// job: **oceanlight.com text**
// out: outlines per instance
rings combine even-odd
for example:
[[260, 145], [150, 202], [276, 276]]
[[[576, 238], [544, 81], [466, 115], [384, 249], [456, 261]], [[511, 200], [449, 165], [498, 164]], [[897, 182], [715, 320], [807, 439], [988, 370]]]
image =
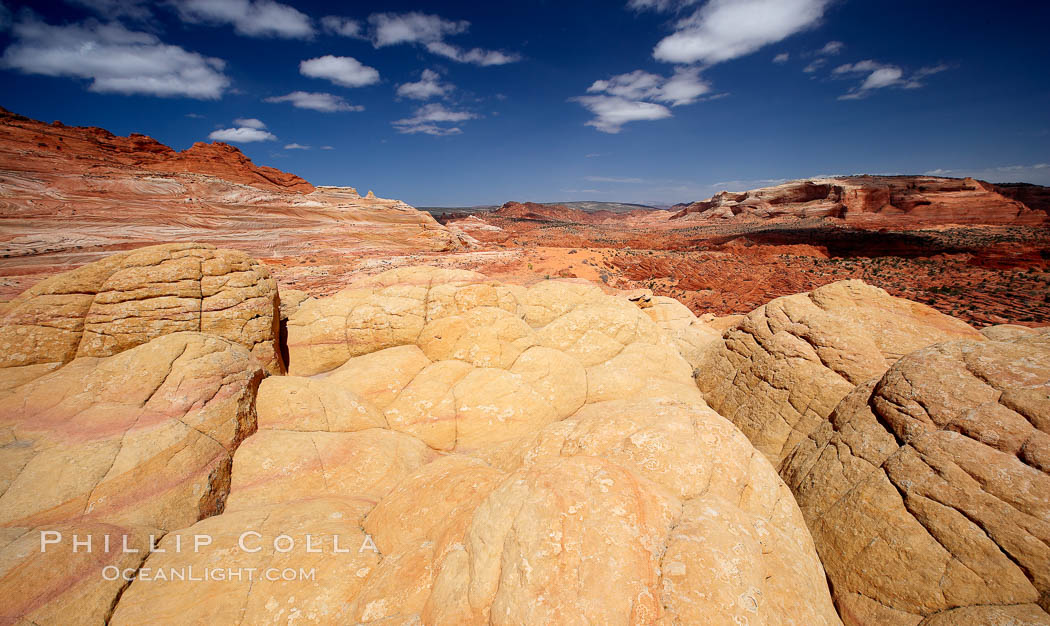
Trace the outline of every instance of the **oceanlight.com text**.
[[316, 581], [314, 568], [267, 568], [245, 567], [218, 568], [208, 567], [198, 568], [193, 566], [160, 568], [121, 568], [111, 565], [103, 568], [101, 574], [103, 579], [110, 581], [121, 579], [128, 581], [153, 582], [183, 581], [194, 582], [219, 581], [240, 581], [253, 582], [259, 580], [271, 582]]

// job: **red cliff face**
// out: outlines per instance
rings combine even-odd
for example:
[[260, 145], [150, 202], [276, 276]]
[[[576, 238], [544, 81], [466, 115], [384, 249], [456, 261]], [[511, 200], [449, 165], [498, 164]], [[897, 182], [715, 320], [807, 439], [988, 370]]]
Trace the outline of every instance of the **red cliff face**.
[[679, 211], [671, 218], [695, 221], [758, 221], [776, 218], [838, 218], [851, 225], [863, 227], [913, 226], [933, 224], [1039, 224], [1047, 222], [1047, 211], [1026, 204], [1020, 200], [1040, 197], [1038, 193], [1025, 189], [1005, 189], [973, 179], [955, 179], [924, 176], [854, 176], [849, 177], [795, 181], [772, 187], [737, 193], [721, 192], [708, 200], [674, 207]]
[[1021, 202], [1033, 210], [1039, 210], [1050, 213], [1050, 187], [1023, 183], [1009, 183], [1007, 184], [999, 184], [993, 185], [995, 191], [1004, 196]]
[[70, 127], [57, 122], [51, 124], [35, 121], [0, 108], [0, 169], [34, 172], [65, 173], [73, 174], [98, 173], [112, 168], [142, 170], [163, 173], [195, 173], [211, 175], [232, 182], [250, 185], [264, 189], [295, 191], [306, 193], [314, 190], [313, 185], [299, 177], [273, 168], [257, 166], [237, 148], [223, 143], [197, 143], [185, 151], [178, 152], [148, 136], [134, 133], [127, 137], [118, 136], [98, 127]]

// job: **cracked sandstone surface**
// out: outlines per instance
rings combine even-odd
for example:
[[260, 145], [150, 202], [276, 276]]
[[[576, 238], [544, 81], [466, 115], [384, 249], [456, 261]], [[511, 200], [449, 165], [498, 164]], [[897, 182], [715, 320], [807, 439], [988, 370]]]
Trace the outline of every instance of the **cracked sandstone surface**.
[[[224, 562], [237, 566], [318, 563], [324, 594], [303, 583], [132, 584], [116, 606], [113, 624], [219, 616], [235, 623], [296, 620], [325, 623], [690, 623], [700, 619], [771, 621], [802, 624], [838, 623], [820, 564], [798, 508], [772, 467], [733, 426], [706, 406], [673, 339], [638, 304], [580, 283], [550, 281], [528, 288], [500, 284], [474, 272], [403, 268], [368, 278], [331, 297], [308, 300], [288, 316], [290, 376], [265, 380], [259, 396], [259, 430], [235, 452], [227, 511], [179, 532], [205, 532], [227, 537], [201, 554], [154, 553], [145, 566], [161, 568]], [[293, 560], [279, 553], [240, 555], [234, 533], [246, 524], [262, 533], [265, 546], [281, 531], [295, 537], [329, 528], [343, 528], [345, 537], [373, 536], [379, 553], [324, 554]], [[188, 606], [184, 599], [191, 592], [200, 601]]]
[[[266, 321], [286, 320], [288, 374], [265, 377], [265, 357], [252, 342], [171, 327], [139, 342], [117, 343], [109, 356], [69, 353], [68, 342], [34, 342], [32, 333], [15, 336], [40, 349], [36, 361], [1, 369], [4, 444], [1, 448], [0, 590], [10, 598], [4, 619], [36, 623], [577, 623], [676, 624], [719, 622], [830, 624], [1047, 623], [1047, 454], [1048, 335], [1018, 327], [997, 327], [980, 334], [961, 322], [854, 281], [780, 299], [722, 328], [651, 292], [614, 296], [580, 281], [544, 281], [528, 287], [500, 283], [471, 271], [405, 267], [364, 278], [326, 299], [292, 295], [279, 312], [275, 292]], [[315, 568], [315, 580], [99, 581], [98, 570], [107, 565], [131, 568]], [[127, 538], [141, 553], [34, 552], [39, 529]], [[273, 539], [287, 535], [301, 548], [313, 535], [318, 551], [274, 549]], [[198, 551], [174, 549], [200, 533], [213, 539]], [[238, 546], [243, 532], [256, 531], [260, 550], [248, 552]], [[190, 247], [191, 255], [225, 256], [227, 251]], [[153, 281], [137, 274], [146, 295]]]

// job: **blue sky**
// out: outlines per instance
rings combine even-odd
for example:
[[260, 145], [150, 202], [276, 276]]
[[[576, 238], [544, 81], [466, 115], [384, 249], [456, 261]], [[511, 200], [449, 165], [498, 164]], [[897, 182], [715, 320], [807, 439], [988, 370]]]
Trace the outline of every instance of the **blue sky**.
[[599, 200], [666, 204], [702, 199], [723, 188], [742, 189], [823, 174], [874, 173], [929, 173], [1050, 184], [1050, 48], [1044, 44], [1050, 6], [1042, 2], [921, 2], [850, 0], [667, 0], [491, 2], [301, 2], [293, 0], [53, 0], [45, 2], [0, 1], [0, 106], [38, 119], [148, 134], [180, 150], [210, 138], [233, 142], [256, 162], [294, 172], [317, 184], [350, 185], [417, 205], [456, 206], [522, 201]]

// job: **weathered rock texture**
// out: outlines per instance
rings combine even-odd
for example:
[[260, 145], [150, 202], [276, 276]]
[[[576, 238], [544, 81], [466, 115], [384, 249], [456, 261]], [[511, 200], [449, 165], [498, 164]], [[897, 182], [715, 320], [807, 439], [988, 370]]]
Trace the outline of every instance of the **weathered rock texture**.
[[[1050, 332], [1003, 324], [977, 332], [964, 323], [855, 280], [776, 300], [741, 318], [697, 317], [681, 304], [643, 289], [612, 296], [588, 282], [547, 280], [526, 287], [499, 282], [472, 271], [409, 266], [361, 278], [328, 298], [291, 294], [282, 310], [250, 259], [200, 246], [168, 246], [124, 254], [59, 277], [3, 308], [4, 319], [37, 321], [0, 327], [10, 363], [0, 377], [0, 621], [19, 623], [697, 624], [701, 623], [858, 624], [1050, 624]], [[230, 314], [257, 299], [285, 326], [289, 375], [266, 377], [253, 342], [229, 331], [257, 318]], [[182, 331], [183, 293], [200, 292], [217, 275], [229, 323]], [[91, 313], [108, 294], [131, 294], [132, 318], [164, 321], [132, 332], [110, 311]], [[88, 535], [96, 547], [104, 542], [141, 550], [73, 550]], [[101, 577], [104, 566], [137, 573], [134, 582]], [[41, 552], [41, 532], [62, 536]]]
[[[256, 428], [254, 396], [265, 371], [245, 348], [221, 337], [178, 331], [108, 357], [83, 356], [44, 376], [0, 394], [0, 597], [5, 597], [0, 613], [3, 622], [50, 624], [103, 623], [126, 582], [117, 577], [106, 580], [101, 571], [107, 565], [134, 572], [145, 557], [151, 539], [222, 511], [227, 497], [234, 449]], [[61, 532], [61, 542], [42, 551], [43, 533]], [[75, 538], [91, 542], [91, 548], [73, 546]]]
[[698, 369], [696, 380], [710, 406], [734, 423], [777, 468], [795, 447], [822, 424], [838, 403], [857, 385], [880, 375], [902, 355], [941, 341], [964, 338], [980, 339], [982, 335], [966, 324], [919, 303], [891, 297], [882, 290], [857, 281], [841, 281], [806, 293], [778, 298], [750, 313], [724, 333], [722, 343], [708, 350]]
[[720, 324], [733, 324], [737, 320], [717, 320], [712, 316], [705, 320], [699, 319], [687, 307], [677, 300], [664, 296], [652, 296], [648, 306], [642, 304], [643, 309], [672, 339], [687, 362], [695, 368], [702, 363], [708, 350], [715, 348], [720, 342], [723, 329]]
[[[120, 599], [111, 623], [212, 620], [257, 623], [293, 620], [312, 623], [618, 623], [657, 624], [748, 621], [752, 623], [838, 624], [823, 573], [799, 510], [769, 462], [732, 425], [706, 406], [674, 341], [635, 301], [606, 295], [592, 285], [548, 280], [529, 288], [501, 284], [471, 272], [407, 268], [368, 278], [333, 296], [305, 301], [288, 318], [291, 377], [267, 379], [259, 394], [259, 431], [236, 450], [226, 512], [167, 536], [142, 571], [189, 567], [316, 567], [316, 581], [133, 582]], [[217, 538], [199, 553], [171, 550], [177, 539], [201, 532]], [[254, 530], [259, 552], [244, 552], [236, 542], [244, 529]], [[283, 533], [300, 544], [290, 552], [275, 551], [272, 541]], [[320, 553], [303, 550], [306, 534], [324, 538]], [[370, 537], [377, 550], [360, 549]]]
[[219, 250], [204, 244], [168, 244], [122, 253], [40, 282], [0, 309], [0, 368], [17, 368], [6, 374], [0, 369], [0, 378], [41, 370], [41, 365], [66, 363], [77, 357], [99, 357], [113, 355], [171, 332], [194, 331], [223, 337], [247, 347], [273, 374], [283, 372], [284, 364], [277, 346], [279, 317], [277, 288], [267, 269], [241, 251]]
[[796, 447], [781, 472], [793, 490], [812, 531], [844, 621], [849, 624], [1050, 624], [1050, 333], [1028, 331], [997, 341], [954, 341], [919, 350], [902, 358], [881, 377], [857, 386], [818, 429]]
[[32, 526], [72, 519], [99, 520], [165, 529], [179, 528], [222, 509], [224, 494], [219, 487], [228, 478], [233, 449], [256, 428], [254, 396], [263, 372], [245, 349], [221, 338], [193, 333], [174, 333], [107, 358], [81, 357], [53, 372], [4, 394], [0, 403], [0, 423], [5, 437], [0, 525]]

